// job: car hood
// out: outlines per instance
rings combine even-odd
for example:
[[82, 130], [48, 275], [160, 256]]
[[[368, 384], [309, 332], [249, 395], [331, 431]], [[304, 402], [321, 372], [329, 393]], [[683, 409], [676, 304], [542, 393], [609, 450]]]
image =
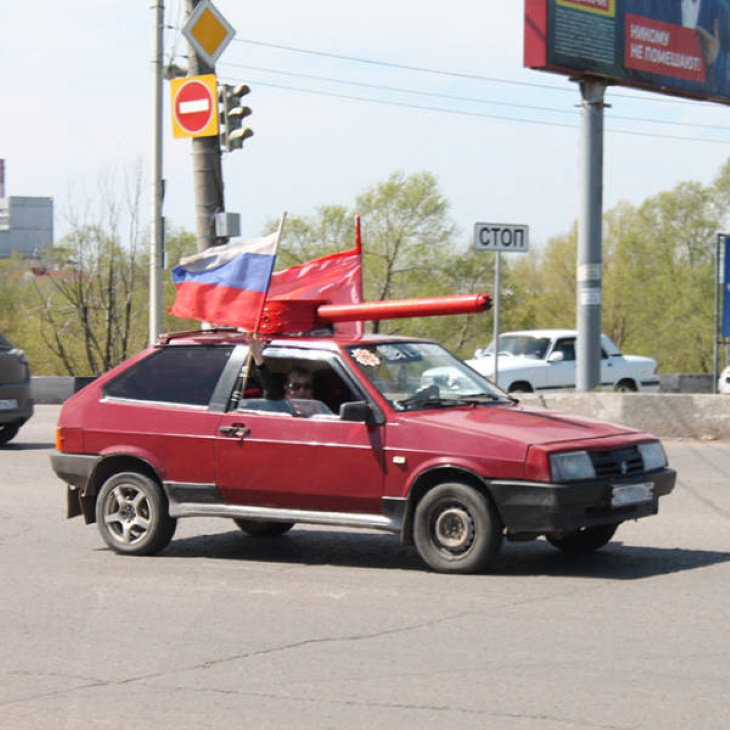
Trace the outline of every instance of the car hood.
[[480, 452], [483, 448], [483, 438], [487, 437], [496, 442], [510, 442], [514, 444], [533, 445], [559, 445], [570, 441], [580, 448], [579, 442], [612, 437], [620, 437], [639, 432], [629, 427], [570, 414], [515, 404], [499, 405], [482, 405], [474, 407], [457, 407], [409, 412], [409, 420], [439, 431], [444, 438], [459, 438], [459, 442], [471, 452], [468, 445], [471, 441]]

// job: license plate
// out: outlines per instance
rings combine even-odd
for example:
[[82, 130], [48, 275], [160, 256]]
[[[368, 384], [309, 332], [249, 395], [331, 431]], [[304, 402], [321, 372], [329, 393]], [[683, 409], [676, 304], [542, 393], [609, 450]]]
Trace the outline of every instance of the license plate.
[[619, 507], [643, 502], [651, 500], [653, 495], [653, 482], [628, 485], [614, 486], [612, 493], [612, 507]]
[[0, 411], [5, 410], [12, 410], [17, 409], [18, 403], [16, 399], [0, 399]]

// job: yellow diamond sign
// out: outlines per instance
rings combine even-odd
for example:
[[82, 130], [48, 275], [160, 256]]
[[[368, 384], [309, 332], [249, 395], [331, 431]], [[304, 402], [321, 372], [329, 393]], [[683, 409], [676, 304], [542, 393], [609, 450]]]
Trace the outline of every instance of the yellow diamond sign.
[[182, 31], [184, 35], [193, 47], [199, 57], [212, 66], [235, 35], [235, 31], [221, 14], [209, 0], [201, 0], [190, 15]]

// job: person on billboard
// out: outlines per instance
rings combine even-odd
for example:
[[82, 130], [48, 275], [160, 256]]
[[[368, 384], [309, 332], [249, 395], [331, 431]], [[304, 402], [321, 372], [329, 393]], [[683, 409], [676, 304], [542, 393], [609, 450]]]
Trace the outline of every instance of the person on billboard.
[[678, 76], [673, 78], [672, 85], [679, 88], [713, 94], [718, 92], [724, 94], [730, 93], [727, 56], [730, 49], [730, 14], [727, 0], [624, 0], [623, 6], [625, 14], [631, 14], [654, 20], [695, 30], [705, 70], [705, 82], [701, 86], [696, 82], [687, 81]]

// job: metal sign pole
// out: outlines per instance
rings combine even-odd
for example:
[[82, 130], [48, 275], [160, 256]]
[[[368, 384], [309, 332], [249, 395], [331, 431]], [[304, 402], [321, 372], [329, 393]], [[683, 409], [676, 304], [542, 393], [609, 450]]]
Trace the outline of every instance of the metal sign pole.
[[715, 308], [713, 362], [713, 388], [712, 392], [716, 394], [718, 389], [719, 357], [720, 327], [720, 318], [721, 296], [724, 292], [723, 278], [721, 271], [721, 246], [723, 238], [722, 234], [718, 234], [716, 240], [715, 277]]
[[494, 353], [494, 383], [498, 386], [498, 366], [499, 344], [499, 329], [500, 325], [499, 321], [500, 307], [501, 277], [501, 251], [496, 251], [495, 274], [495, 294], [493, 302], [493, 331]]
[[150, 345], [155, 343], [162, 326], [162, 256], [164, 229], [162, 214], [163, 196], [162, 128], [163, 46], [164, 18], [164, 0], [159, 0], [155, 6], [154, 25], [153, 123], [152, 176], [152, 220], [150, 237], [148, 339]]
[[511, 253], [520, 252], [527, 252], [529, 248], [529, 227], [525, 225], [484, 222], [476, 222], [474, 226], [474, 248], [479, 251], [492, 251], [496, 252], [495, 271], [495, 290], [493, 300], [493, 321], [494, 363], [493, 382], [498, 386], [498, 367], [501, 287], [501, 252], [506, 251]]

